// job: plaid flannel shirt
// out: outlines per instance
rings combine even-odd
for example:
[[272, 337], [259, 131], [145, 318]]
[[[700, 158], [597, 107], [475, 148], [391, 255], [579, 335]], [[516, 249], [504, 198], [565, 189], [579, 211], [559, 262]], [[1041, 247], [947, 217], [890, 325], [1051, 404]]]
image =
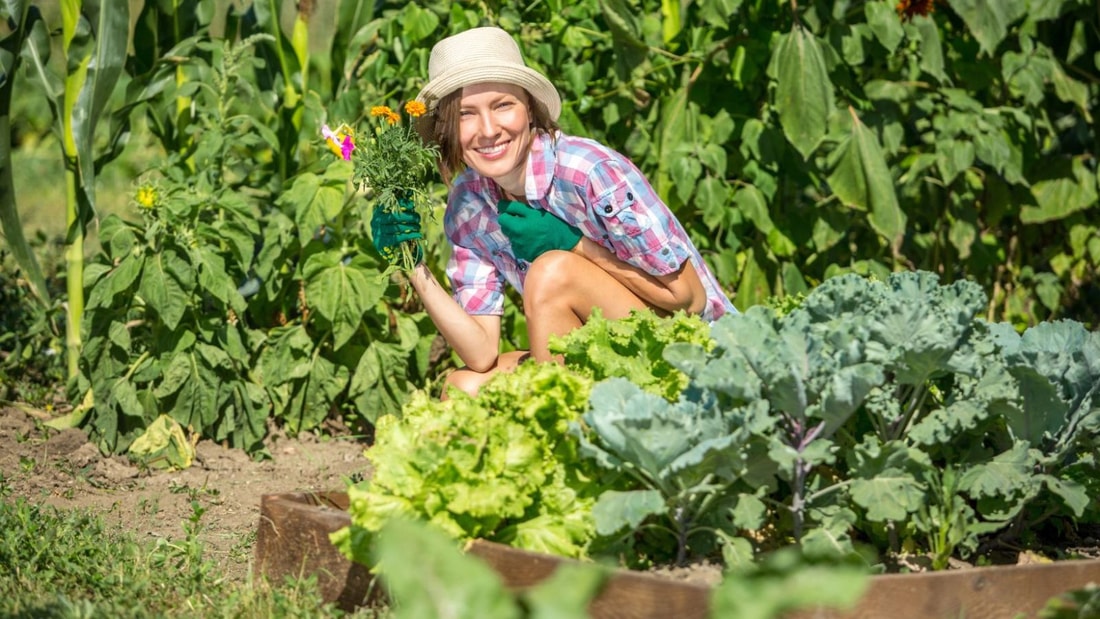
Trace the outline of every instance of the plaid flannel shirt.
[[[527, 165], [525, 195], [530, 206], [549, 211], [613, 253], [618, 258], [656, 277], [676, 272], [685, 261], [690, 261], [701, 278], [708, 300], [701, 317], [711, 322], [727, 312], [737, 312], [681, 225], [634, 164], [624, 156], [595, 141], [559, 133], [556, 138], [540, 133], [533, 139]], [[454, 248], [446, 269], [456, 301], [471, 315], [502, 315], [506, 282], [522, 293], [528, 263], [515, 257], [508, 239], [499, 227], [496, 206], [503, 195], [496, 182], [468, 168], [454, 180], [444, 218], [444, 231]]]

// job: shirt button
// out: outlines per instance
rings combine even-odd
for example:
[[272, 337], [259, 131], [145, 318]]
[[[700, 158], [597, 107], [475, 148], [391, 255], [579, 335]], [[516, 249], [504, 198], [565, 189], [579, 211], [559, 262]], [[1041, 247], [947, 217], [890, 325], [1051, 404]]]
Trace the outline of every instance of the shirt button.
[[613, 209], [614, 208], [610, 205], [606, 205], [604, 208], [604, 212], [608, 214], [612, 213]]
[[607, 234], [603, 234], [602, 237], [604, 240], [609, 239], [609, 235]]
[[524, 262], [520, 262], [518, 266], [518, 269], [522, 272], [527, 270], [527, 266], [529, 266]]
[[670, 253], [670, 249], [666, 247], [664, 248], [662, 248], [661, 252], [663, 255], [667, 255]]
[[626, 194], [626, 198], [628, 201], [634, 199], [632, 192], [627, 192]]

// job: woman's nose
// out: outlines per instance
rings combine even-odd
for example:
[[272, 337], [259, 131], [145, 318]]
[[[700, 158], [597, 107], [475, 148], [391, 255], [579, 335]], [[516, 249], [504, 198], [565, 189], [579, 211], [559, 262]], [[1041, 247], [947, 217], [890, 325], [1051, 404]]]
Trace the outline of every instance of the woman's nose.
[[486, 111], [478, 114], [478, 134], [485, 137], [492, 137], [496, 135], [497, 131], [496, 124], [490, 112]]

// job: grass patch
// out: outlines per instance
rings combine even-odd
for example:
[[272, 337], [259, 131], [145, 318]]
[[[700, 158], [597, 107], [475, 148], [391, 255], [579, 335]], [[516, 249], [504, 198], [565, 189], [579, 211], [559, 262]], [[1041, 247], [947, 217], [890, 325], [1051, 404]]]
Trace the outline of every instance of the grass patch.
[[[183, 540], [141, 544], [125, 532], [106, 528], [97, 515], [83, 511], [67, 511], [31, 503], [22, 498], [0, 501], [0, 592], [0, 617], [144, 618], [149, 617], [354, 617], [380, 619], [390, 616], [386, 610], [363, 609], [351, 615], [321, 601], [314, 577], [282, 583], [234, 583], [223, 577], [217, 566], [203, 557], [203, 547], [197, 536], [201, 528], [202, 508], [193, 502], [194, 514], [183, 526]], [[6, 494], [0, 487], [0, 498]]]

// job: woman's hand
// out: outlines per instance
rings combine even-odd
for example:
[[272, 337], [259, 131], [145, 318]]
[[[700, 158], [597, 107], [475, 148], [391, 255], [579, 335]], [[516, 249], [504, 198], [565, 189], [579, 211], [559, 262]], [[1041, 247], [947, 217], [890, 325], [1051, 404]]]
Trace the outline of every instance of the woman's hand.
[[517, 258], [530, 262], [550, 250], [572, 251], [577, 245], [583, 236], [579, 229], [568, 224], [548, 211], [533, 208], [520, 202], [502, 199], [498, 204], [499, 220], [502, 231], [510, 239], [513, 252]]
[[652, 275], [635, 266], [628, 264], [617, 257], [611, 251], [590, 239], [586, 238], [578, 244], [573, 252], [589, 260], [604, 270], [653, 308], [670, 312], [682, 310], [688, 313], [697, 314], [704, 310], [707, 302], [706, 292], [699, 275], [690, 261], [684, 261], [679, 270], [662, 276]]
[[[372, 214], [371, 223], [372, 243], [381, 256], [391, 264], [397, 264], [400, 259], [400, 247], [405, 242], [421, 239], [420, 218], [412, 202], [404, 199], [398, 201], [398, 208], [392, 210], [384, 208], [380, 205], [376, 205]], [[419, 264], [423, 258], [422, 250], [419, 244], [415, 244], [415, 252], [413, 264]]]

